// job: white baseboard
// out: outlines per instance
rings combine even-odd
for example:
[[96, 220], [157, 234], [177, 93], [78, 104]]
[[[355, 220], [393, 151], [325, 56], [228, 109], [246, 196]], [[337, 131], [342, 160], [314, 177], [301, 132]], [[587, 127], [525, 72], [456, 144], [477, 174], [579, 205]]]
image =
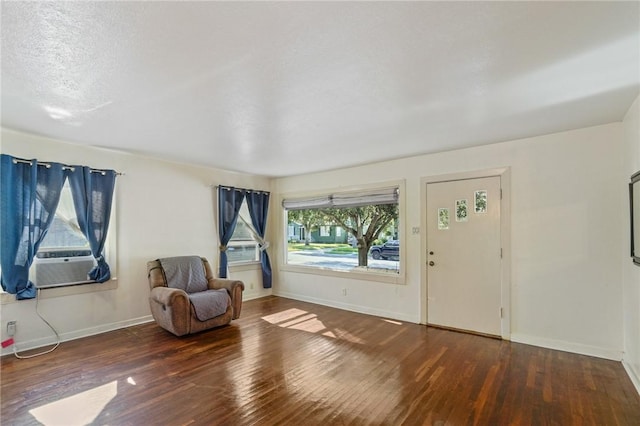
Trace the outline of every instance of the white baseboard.
[[271, 296], [271, 294], [251, 293], [248, 293], [244, 292], [242, 298], [243, 302], [246, 301], [257, 299], [265, 297]]
[[[60, 341], [64, 342], [99, 334], [154, 321], [151, 315], [141, 317], [132, 319], [108, 324], [104, 324], [94, 327], [64, 333], [60, 333]], [[46, 346], [54, 345], [56, 342], [55, 336], [51, 330], [51, 335], [43, 338], [34, 339], [26, 341], [21, 341], [17, 340], [15, 343], [18, 352], [35, 349]], [[243, 301], [261, 298], [269, 295], [256, 292], [252, 294], [243, 293]], [[2, 348], [0, 356], [13, 354], [13, 347]]]
[[286, 292], [274, 291], [273, 294], [275, 296], [287, 298], [316, 304], [350, 311], [360, 313], [412, 323], [419, 324], [419, 319], [413, 318], [405, 314], [401, 313], [383, 310], [360, 305], [355, 305], [346, 303], [342, 303], [331, 300], [322, 299], [306, 296], [302, 296], [298, 294]]
[[512, 333], [510, 339], [513, 342], [526, 344], [546, 348], [601, 358], [617, 361], [622, 361], [622, 351], [618, 350], [587, 345], [576, 343], [543, 338], [516, 333]]
[[[151, 315], [141, 317], [132, 319], [108, 324], [104, 324], [94, 327], [59, 334], [61, 342], [68, 341], [103, 333], [153, 321]], [[15, 345], [19, 352], [38, 348], [55, 344], [56, 340], [52, 331], [50, 336], [44, 338], [40, 338], [27, 341], [16, 341]], [[13, 347], [2, 348], [1, 355], [13, 354]]]
[[635, 370], [632, 365], [628, 364], [623, 358], [622, 362], [623, 366], [635, 387], [638, 393], [639, 395], [640, 393], [640, 372], [636, 371]]

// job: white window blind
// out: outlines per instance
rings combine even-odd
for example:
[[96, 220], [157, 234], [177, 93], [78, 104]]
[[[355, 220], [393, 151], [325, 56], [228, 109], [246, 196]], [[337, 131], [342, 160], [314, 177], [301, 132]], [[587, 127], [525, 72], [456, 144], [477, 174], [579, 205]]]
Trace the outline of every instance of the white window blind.
[[358, 207], [369, 205], [394, 204], [398, 203], [399, 193], [399, 188], [397, 187], [379, 188], [368, 190], [329, 194], [325, 196], [303, 198], [287, 199], [283, 200], [282, 204], [285, 209], [290, 210], [317, 209], [335, 207], [335, 208]]

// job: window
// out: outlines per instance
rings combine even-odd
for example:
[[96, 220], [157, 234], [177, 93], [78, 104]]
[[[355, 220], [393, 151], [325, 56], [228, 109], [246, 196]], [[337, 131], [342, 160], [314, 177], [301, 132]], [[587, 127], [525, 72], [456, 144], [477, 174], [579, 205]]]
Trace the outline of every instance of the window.
[[41, 243], [38, 251], [35, 256], [30, 269], [30, 278], [38, 287], [53, 286], [60, 284], [91, 282], [87, 276], [89, 271], [96, 265], [89, 244], [79, 227], [68, 182], [65, 182], [60, 195], [60, 200], [51, 225]]
[[[97, 265], [90, 248], [89, 243], [79, 227], [68, 180], [62, 188], [59, 202], [51, 225], [41, 243], [29, 271], [29, 279], [39, 287], [57, 286], [65, 284], [94, 283], [88, 278], [87, 273]], [[112, 279], [116, 278], [116, 266], [114, 249], [116, 245], [114, 239], [116, 234], [115, 229], [116, 224], [115, 215], [112, 215], [109, 228], [107, 240], [103, 254], [111, 270]]]
[[260, 253], [258, 243], [254, 237], [255, 233], [251, 224], [251, 220], [247, 204], [245, 199], [242, 203], [234, 232], [227, 246], [227, 258], [230, 265], [234, 264], [252, 262], [256, 262], [260, 259], [259, 255]]
[[[110, 217], [113, 209], [116, 171], [93, 169], [87, 166], [70, 166], [58, 163], [46, 163], [35, 160], [25, 160], [2, 154], [2, 178], [11, 181], [12, 185], [7, 187], [7, 195], [15, 201], [8, 204], [2, 222], [4, 231], [11, 240], [19, 243], [7, 246], [7, 251], [2, 252], [2, 260], [7, 269], [3, 275], [3, 289], [5, 293], [0, 297], [0, 303], [11, 302], [5, 294], [16, 295], [14, 300], [35, 298], [40, 293], [35, 289], [61, 287], [46, 293], [53, 296], [94, 291], [97, 286], [89, 285], [78, 291], [65, 289], [80, 284], [104, 283], [116, 280], [114, 264], [109, 265], [106, 259], [115, 259], [115, 218]], [[13, 180], [13, 175], [6, 170], [22, 174], [26, 178]], [[76, 220], [75, 206], [80, 212], [79, 218], [88, 217], [87, 222]], [[116, 288], [116, 283], [101, 285], [101, 289]], [[94, 259], [92, 250], [100, 250]], [[87, 174], [95, 174], [91, 179], [86, 179]], [[73, 205], [74, 198], [79, 204]], [[30, 235], [25, 239], [25, 231]], [[89, 235], [86, 240], [83, 234]]]
[[59, 204], [56, 210], [54, 219], [40, 246], [38, 253], [45, 253], [56, 250], [79, 249], [89, 249], [89, 243], [81, 231], [77, 219], [70, 190], [69, 183], [65, 182], [61, 192]]
[[[39, 287], [46, 287], [67, 284], [92, 283], [87, 274], [97, 264], [93, 257], [89, 243], [79, 227], [68, 181], [63, 186], [53, 220], [34, 257], [29, 272], [29, 279]], [[104, 253], [105, 258], [110, 265], [113, 275], [115, 270], [115, 264], [109, 260], [115, 257], [111, 255], [109, 248], [116, 246], [109, 241], [115, 233], [110, 231]], [[115, 225], [115, 218], [111, 217], [111, 230]]]
[[[399, 186], [361, 191], [343, 192], [308, 198], [286, 198], [283, 202], [284, 211], [287, 228], [298, 227], [308, 230], [306, 239], [298, 241], [292, 240], [290, 231], [285, 264], [298, 266], [350, 272], [354, 271], [371, 272], [400, 273], [399, 212]], [[388, 250], [375, 251], [390, 240], [394, 246], [393, 254]], [[311, 236], [325, 237], [316, 240]], [[335, 228], [335, 233], [331, 233], [331, 228]]]

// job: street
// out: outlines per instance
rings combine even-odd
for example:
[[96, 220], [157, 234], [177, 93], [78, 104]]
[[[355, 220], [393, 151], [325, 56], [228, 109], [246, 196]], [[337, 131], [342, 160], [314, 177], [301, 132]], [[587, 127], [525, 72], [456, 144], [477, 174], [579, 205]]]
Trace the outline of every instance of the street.
[[[351, 270], [358, 266], [358, 261], [357, 254], [333, 254], [325, 253], [319, 250], [310, 250], [308, 251], [302, 250], [300, 251], [293, 251], [288, 253], [288, 264], [293, 265], [310, 266], [329, 269], [346, 271]], [[397, 271], [399, 267], [399, 261], [383, 260], [375, 260], [370, 257], [368, 259], [368, 267], [371, 269], [377, 269], [389, 271]]]

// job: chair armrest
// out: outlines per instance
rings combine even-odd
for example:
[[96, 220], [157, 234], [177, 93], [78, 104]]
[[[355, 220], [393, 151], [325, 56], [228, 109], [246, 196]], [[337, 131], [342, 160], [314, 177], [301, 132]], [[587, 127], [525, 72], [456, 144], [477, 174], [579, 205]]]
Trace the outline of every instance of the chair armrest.
[[185, 303], [189, 303], [188, 296], [186, 292], [180, 289], [171, 288], [163, 287], [156, 287], [151, 290], [151, 298], [155, 301], [163, 305], [168, 306], [172, 306], [176, 304]]
[[242, 292], [244, 289], [244, 285], [242, 281], [238, 280], [227, 279], [215, 278], [210, 278], [208, 281], [208, 289], [219, 289], [223, 288], [227, 289], [230, 294], [233, 294], [236, 287], [240, 287]]
[[191, 329], [191, 307], [189, 299], [187, 295], [183, 290], [163, 287], [156, 287], [151, 290], [150, 298], [149, 296], [151, 312], [154, 319], [160, 326], [178, 336], [189, 334]]
[[242, 304], [242, 293], [244, 289], [244, 285], [242, 281], [237, 280], [214, 278], [209, 278], [208, 283], [208, 289], [218, 289], [225, 288], [228, 292], [231, 298], [233, 313], [232, 319], [236, 319], [240, 317], [241, 310]]

